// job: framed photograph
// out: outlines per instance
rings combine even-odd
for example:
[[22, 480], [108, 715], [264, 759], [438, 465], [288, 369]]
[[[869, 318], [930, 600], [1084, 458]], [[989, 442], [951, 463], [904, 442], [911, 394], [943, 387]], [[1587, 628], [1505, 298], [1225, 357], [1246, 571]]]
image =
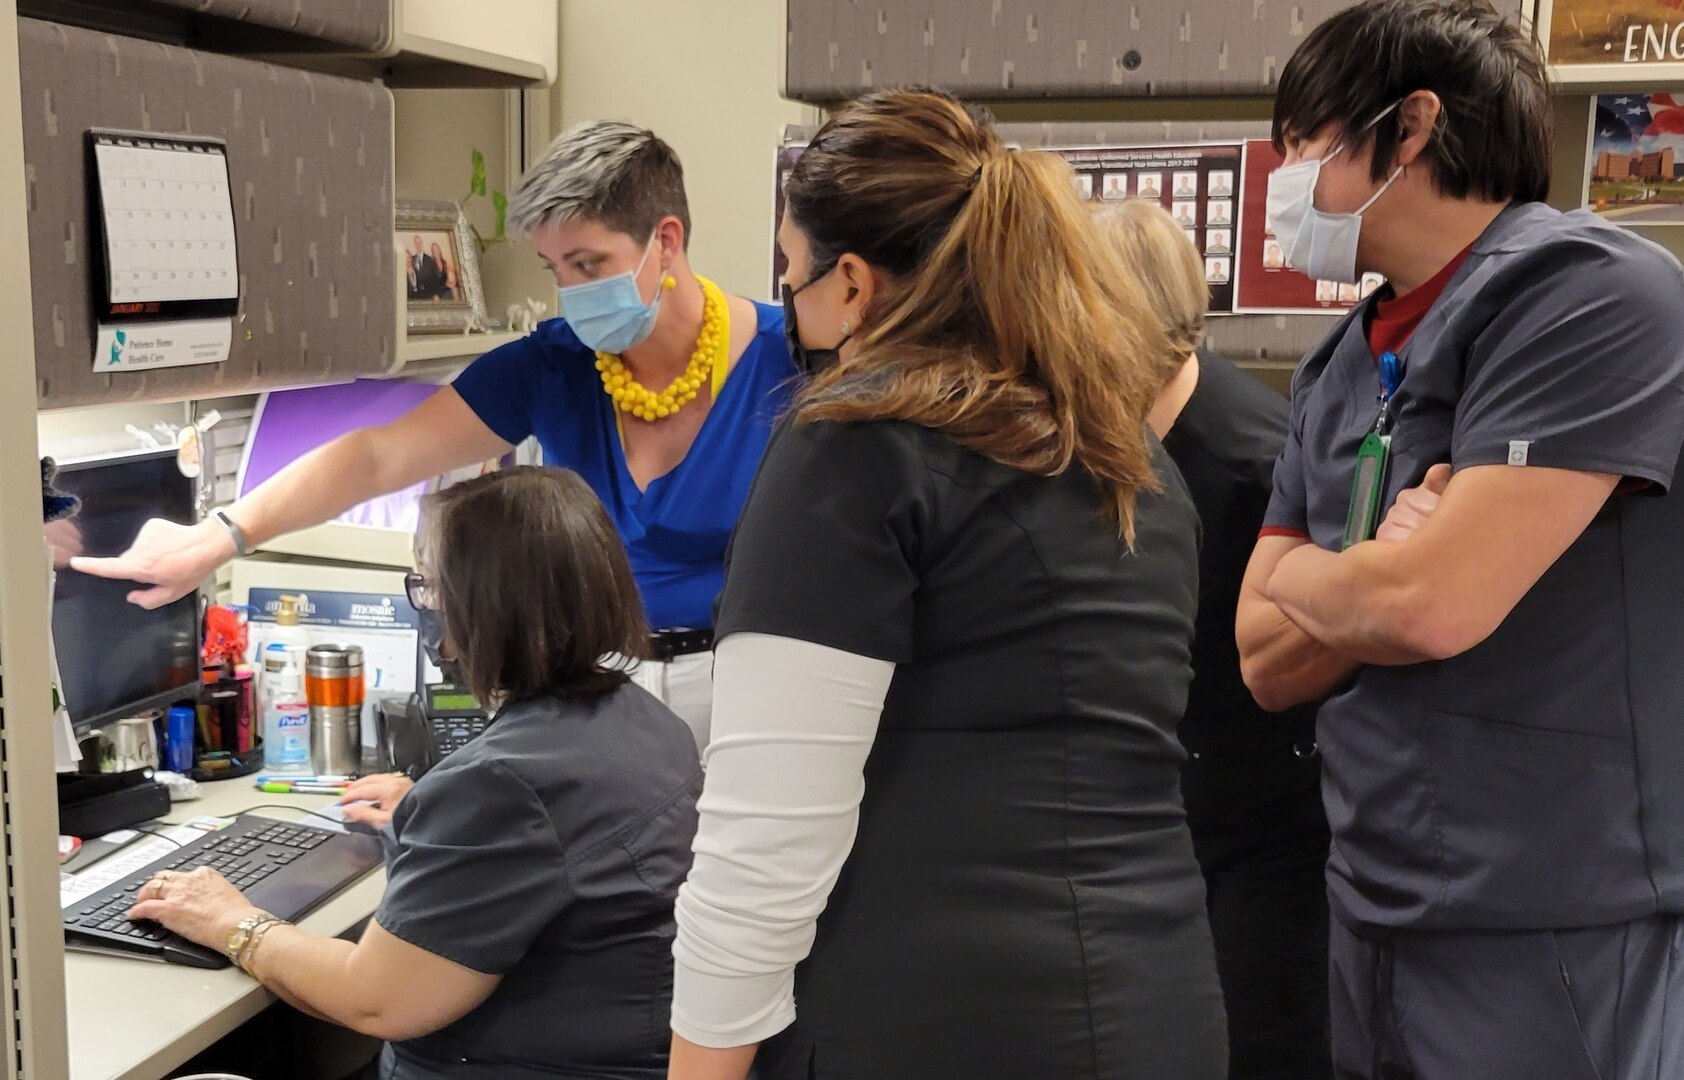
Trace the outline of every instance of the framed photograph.
[[396, 203], [394, 243], [399, 271], [406, 276], [407, 329], [410, 334], [453, 333], [484, 326], [487, 316], [479, 268], [477, 243], [460, 206], [450, 201], [400, 201]]

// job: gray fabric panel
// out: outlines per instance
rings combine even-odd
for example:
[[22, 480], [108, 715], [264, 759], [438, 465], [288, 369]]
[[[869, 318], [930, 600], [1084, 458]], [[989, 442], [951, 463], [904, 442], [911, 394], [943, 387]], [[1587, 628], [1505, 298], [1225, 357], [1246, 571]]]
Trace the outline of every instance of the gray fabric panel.
[[[819, 103], [845, 99], [872, 88], [920, 83], [940, 85], [964, 95], [984, 99], [1209, 94], [1259, 94], [1271, 92], [1282, 66], [1310, 28], [1349, 4], [1343, 0], [1199, 0], [1181, 5], [1161, 0], [826, 0], [787, 0], [789, 31], [786, 77], [787, 96]], [[1534, 0], [1496, 0], [1499, 9], [1530, 12]]]
[[[393, 258], [392, 97], [383, 86], [29, 20], [18, 20], [39, 404], [47, 407], [250, 392], [269, 387], [338, 381], [387, 370], [393, 357], [396, 320]], [[107, 375], [94, 372], [85, 131], [92, 127], [205, 135], [227, 140], [243, 295], [230, 358], [225, 364]]]
[[201, 14], [247, 22], [375, 52], [384, 50], [391, 36], [392, 0], [154, 0], [160, 3]]

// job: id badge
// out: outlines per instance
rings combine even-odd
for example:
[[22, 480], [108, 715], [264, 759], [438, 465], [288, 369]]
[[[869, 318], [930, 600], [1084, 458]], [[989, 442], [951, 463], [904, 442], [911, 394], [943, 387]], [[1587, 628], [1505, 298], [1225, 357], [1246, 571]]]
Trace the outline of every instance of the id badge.
[[1359, 448], [1342, 549], [1347, 549], [1357, 544], [1374, 538], [1380, 519], [1381, 502], [1385, 488], [1389, 457], [1391, 436], [1370, 431]]

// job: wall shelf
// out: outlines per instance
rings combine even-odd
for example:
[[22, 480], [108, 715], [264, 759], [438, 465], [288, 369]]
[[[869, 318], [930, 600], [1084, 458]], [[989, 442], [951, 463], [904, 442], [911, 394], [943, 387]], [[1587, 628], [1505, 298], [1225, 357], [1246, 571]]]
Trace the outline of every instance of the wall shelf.
[[542, 64], [416, 34], [405, 33], [397, 40], [397, 53], [386, 60], [385, 82], [393, 88], [519, 88], [543, 85], [547, 80], [547, 72]]
[[445, 360], [471, 360], [503, 345], [519, 340], [526, 335], [513, 332], [464, 335], [460, 334], [418, 335], [405, 337], [398, 346], [396, 371], [401, 372], [410, 365]]
[[293, 533], [258, 546], [260, 552], [336, 562], [410, 569], [413, 565], [413, 534], [403, 530], [331, 522]]

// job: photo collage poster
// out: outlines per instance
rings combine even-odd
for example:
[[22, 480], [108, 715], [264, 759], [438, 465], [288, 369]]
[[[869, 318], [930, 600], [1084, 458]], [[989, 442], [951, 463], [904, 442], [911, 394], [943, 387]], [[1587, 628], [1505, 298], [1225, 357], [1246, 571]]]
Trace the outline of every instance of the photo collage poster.
[[775, 172], [774, 213], [772, 221], [772, 275], [769, 295], [771, 302], [781, 303], [780, 281], [787, 267], [787, 260], [777, 241], [776, 231], [783, 217], [785, 184], [797, 158], [805, 147], [805, 142], [782, 145], [777, 152], [775, 162]]
[[[1369, 274], [1357, 285], [1317, 282], [1286, 266], [1281, 245], [1268, 228], [1266, 213], [1268, 176], [1282, 161], [1267, 139], [1244, 142], [1064, 148], [1053, 150], [1072, 166], [1077, 193], [1090, 202], [1116, 202], [1133, 198], [1151, 198], [1175, 217], [1198, 252], [1211, 292], [1211, 315], [1289, 313], [1341, 315], [1384, 283], [1379, 275]], [[779, 282], [787, 264], [774, 235], [784, 210], [784, 184], [806, 143], [783, 144], [776, 152], [770, 299], [780, 300]]]
[[1170, 212], [1199, 253], [1211, 295], [1211, 314], [1233, 313], [1236, 295], [1235, 237], [1241, 211], [1238, 197], [1244, 148], [1238, 143], [1204, 145], [1072, 148], [1055, 150], [1071, 165], [1078, 194], [1088, 201], [1119, 202], [1130, 199], [1152, 200]]

